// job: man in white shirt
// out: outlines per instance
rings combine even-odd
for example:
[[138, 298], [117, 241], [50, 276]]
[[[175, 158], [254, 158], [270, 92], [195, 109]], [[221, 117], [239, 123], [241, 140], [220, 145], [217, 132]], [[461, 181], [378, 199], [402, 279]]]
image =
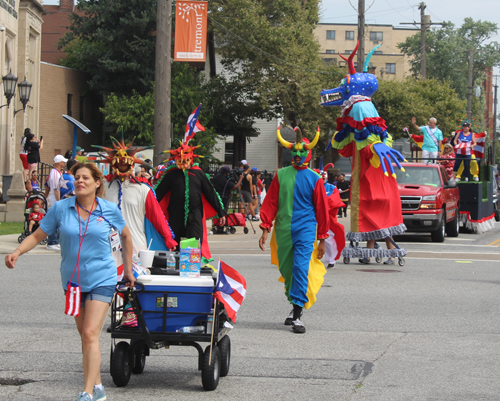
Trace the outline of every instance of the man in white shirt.
[[[68, 160], [59, 154], [54, 157], [54, 168], [51, 169], [46, 185], [46, 196], [48, 194], [48, 208], [54, 206], [56, 202], [60, 200], [60, 179], [62, 176], [62, 170], [65, 166]], [[59, 251], [60, 250], [59, 241], [59, 232], [57, 231], [48, 237], [47, 249]]]

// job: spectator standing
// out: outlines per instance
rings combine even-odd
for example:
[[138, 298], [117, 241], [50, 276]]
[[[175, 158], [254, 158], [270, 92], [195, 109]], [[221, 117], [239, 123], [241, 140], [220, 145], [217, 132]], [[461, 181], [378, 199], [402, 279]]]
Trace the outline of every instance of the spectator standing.
[[13, 269], [19, 257], [33, 248], [48, 235], [60, 229], [62, 233], [62, 259], [60, 268], [62, 287], [66, 291], [69, 281], [77, 282], [81, 290], [80, 309], [75, 311], [65, 310], [73, 316], [81, 339], [81, 350], [83, 357], [84, 389], [78, 396], [77, 401], [106, 400], [100, 373], [101, 357], [99, 340], [100, 330], [114, 295], [117, 278], [117, 270], [111, 251], [110, 237], [115, 231], [121, 236], [124, 265], [124, 280], [129, 287], [133, 287], [135, 282], [132, 272], [132, 242], [131, 235], [116, 205], [101, 198], [104, 192], [103, 176], [94, 163], [75, 165], [73, 171], [76, 183], [76, 196], [56, 203], [42, 220], [38, 229], [24, 240], [14, 252], [5, 256], [5, 264], [9, 269]]
[[262, 200], [261, 198], [262, 192], [265, 188], [265, 186], [261, 178], [261, 172], [255, 167], [254, 166], [254, 171], [255, 177], [257, 181], [256, 183], [257, 197], [258, 201], [257, 204], [256, 215], [258, 216], [259, 211], [262, 204]]
[[[68, 160], [59, 154], [54, 157], [54, 166], [51, 170], [46, 185], [46, 196], [48, 194], [48, 209], [52, 208], [61, 198], [60, 189], [60, 180], [62, 176], [62, 170], [66, 164]], [[60, 251], [59, 238], [59, 230], [55, 230], [48, 236], [47, 250], [51, 250]]]
[[19, 155], [22, 162], [23, 170], [23, 174], [24, 182], [25, 182], [31, 177], [28, 175], [29, 169], [29, 164], [27, 158], [28, 151], [25, 148], [25, 146], [27, 139], [28, 134], [32, 132], [31, 131], [30, 128], [25, 128], [23, 137], [21, 140], [20, 150]]
[[428, 125], [424, 126], [418, 126], [416, 123], [416, 118], [412, 116], [412, 123], [415, 128], [423, 133], [422, 153], [423, 163], [426, 164], [432, 163], [436, 163], [436, 159], [439, 157], [440, 151], [442, 145], [443, 135], [441, 130], [436, 126], [437, 122], [436, 118], [430, 117]]
[[28, 152], [27, 156], [27, 160], [29, 165], [29, 170], [28, 177], [32, 177], [31, 176], [32, 171], [37, 169], [37, 165], [40, 161], [40, 156], [39, 151], [43, 149], [43, 137], [41, 138], [39, 143], [36, 139], [33, 133], [29, 132], [25, 144], [25, 150]]
[[66, 166], [66, 171], [62, 175], [60, 179], [59, 185], [60, 189], [60, 195], [61, 199], [69, 198], [75, 195], [75, 184], [74, 186], [75, 181], [74, 177], [71, 171], [72, 167], [78, 163], [75, 159], [69, 159]]
[[248, 219], [252, 218], [252, 221], [260, 221], [255, 215], [255, 210], [253, 202], [254, 196], [254, 189], [253, 180], [252, 176], [250, 172], [250, 166], [247, 164], [243, 164], [243, 174], [242, 172], [243, 177], [241, 187], [241, 193], [243, 201], [247, 205], [249, 214], [251, 215], [246, 215]]
[[345, 205], [344, 207], [340, 207], [338, 217], [342, 217], [343, 213], [343, 217], [347, 217], [346, 213], [348, 204], [349, 204], [350, 192], [350, 182], [345, 180], [345, 176], [344, 174], [340, 174], [339, 176], [339, 180], [337, 184], [337, 188], [338, 188], [340, 192], [340, 196], [341, 200]]
[[215, 189], [221, 198], [225, 210], [227, 210], [228, 205], [231, 195], [231, 191], [239, 188], [243, 179], [243, 175], [240, 175], [238, 182], [236, 182], [232, 179], [228, 177], [230, 171], [230, 167], [225, 166], [220, 169], [218, 174], [213, 178], [213, 185]]

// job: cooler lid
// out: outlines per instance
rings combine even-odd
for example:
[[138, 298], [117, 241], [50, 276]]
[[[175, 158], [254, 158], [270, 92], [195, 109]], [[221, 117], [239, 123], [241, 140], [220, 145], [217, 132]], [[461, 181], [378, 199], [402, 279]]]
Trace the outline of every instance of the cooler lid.
[[168, 286], [191, 287], [214, 287], [214, 282], [211, 276], [189, 277], [172, 276], [164, 275], [142, 275], [137, 278], [137, 281], [145, 285], [152, 286]]

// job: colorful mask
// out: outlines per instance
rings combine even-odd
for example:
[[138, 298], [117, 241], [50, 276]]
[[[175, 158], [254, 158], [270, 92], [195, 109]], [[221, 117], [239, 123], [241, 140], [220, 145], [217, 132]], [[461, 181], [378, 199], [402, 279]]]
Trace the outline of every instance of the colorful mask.
[[[103, 147], [105, 146], [92, 145], [105, 151], [106, 151], [107, 155], [100, 154], [104, 159], [98, 161], [101, 163], [110, 163], [112, 174], [119, 180], [124, 181], [132, 175], [135, 164], [140, 164], [150, 169], [154, 168], [142, 160], [135, 157], [135, 154], [144, 150], [152, 148], [152, 146], [142, 147], [136, 147], [132, 148], [133, 141], [126, 145], [123, 138], [120, 142], [114, 138], [112, 138], [113, 142], [113, 148]], [[119, 167], [125, 165], [129, 166], [126, 171], [120, 171]]]
[[[296, 133], [296, 143], [291, 143], [283, 139], [280, 132], [280, 127], [277, 131], [277, 136], [280, 143], [287, 149], [291, 149], [292, 153], [292, 162], [294, 166], [300, 167], [308, 164], [312, 156], [311, 150], [317, 143], [319, 139], [320, 133], [319, 126], [314, 139], [311, 144], [307, 138], [302, 138], [302, 134], [299, 127], [295, 127], [294, 130]], [[297, 164], [295, 161], [296, 156], [300, 157], [300, 163]]]
[[333, 89], [329, 89], [321, 91], [321, 106], [340, 106], [352, 96], [363, 96], [369, 98], [378, 90], [378, 82], [374, 74], [367, 73], [370, 59], [373, 53], [380, 45], [377, 46], [368, 53], [364, 64], [363, 73], [357, 73], [354, 66], [353, 59], [357, 51], [359, 43], [351, 54], [348, 59], [339, 54], [348, 64], [349, 72], [341, 81], [339, 87]]
[[171, 157], [163, 162], [167, 162], [173, 160], [176, 164], [178, 168], [184, 171], [192, 167], [195, 157], [201, 158], [204, 156], [198, 155], [192, 152], [201, 146], [191, 146], [187, 144], [183, 144], [181, 141], [179, 148], [172, 150], [167, 150], [161, 153], [165, 154], [170, 153]]

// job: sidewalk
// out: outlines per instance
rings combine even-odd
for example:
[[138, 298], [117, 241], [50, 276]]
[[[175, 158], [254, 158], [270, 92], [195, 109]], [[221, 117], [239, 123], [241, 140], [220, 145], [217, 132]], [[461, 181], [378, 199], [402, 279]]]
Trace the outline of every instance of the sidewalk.
[[[0, 236], [0, 254], [9, 254], [13, 252], [17, 247], [19, 245], [18, 238], [20, 234], [12, 234], [8, 235], [4, 235]], [[58, 251], [54, 251], [46, 250], [46, 245], [37, 245], [34, 249], [26, 253], [30, 255], [39, 254], [47, 254], [52, 255], [61, 253]]]

